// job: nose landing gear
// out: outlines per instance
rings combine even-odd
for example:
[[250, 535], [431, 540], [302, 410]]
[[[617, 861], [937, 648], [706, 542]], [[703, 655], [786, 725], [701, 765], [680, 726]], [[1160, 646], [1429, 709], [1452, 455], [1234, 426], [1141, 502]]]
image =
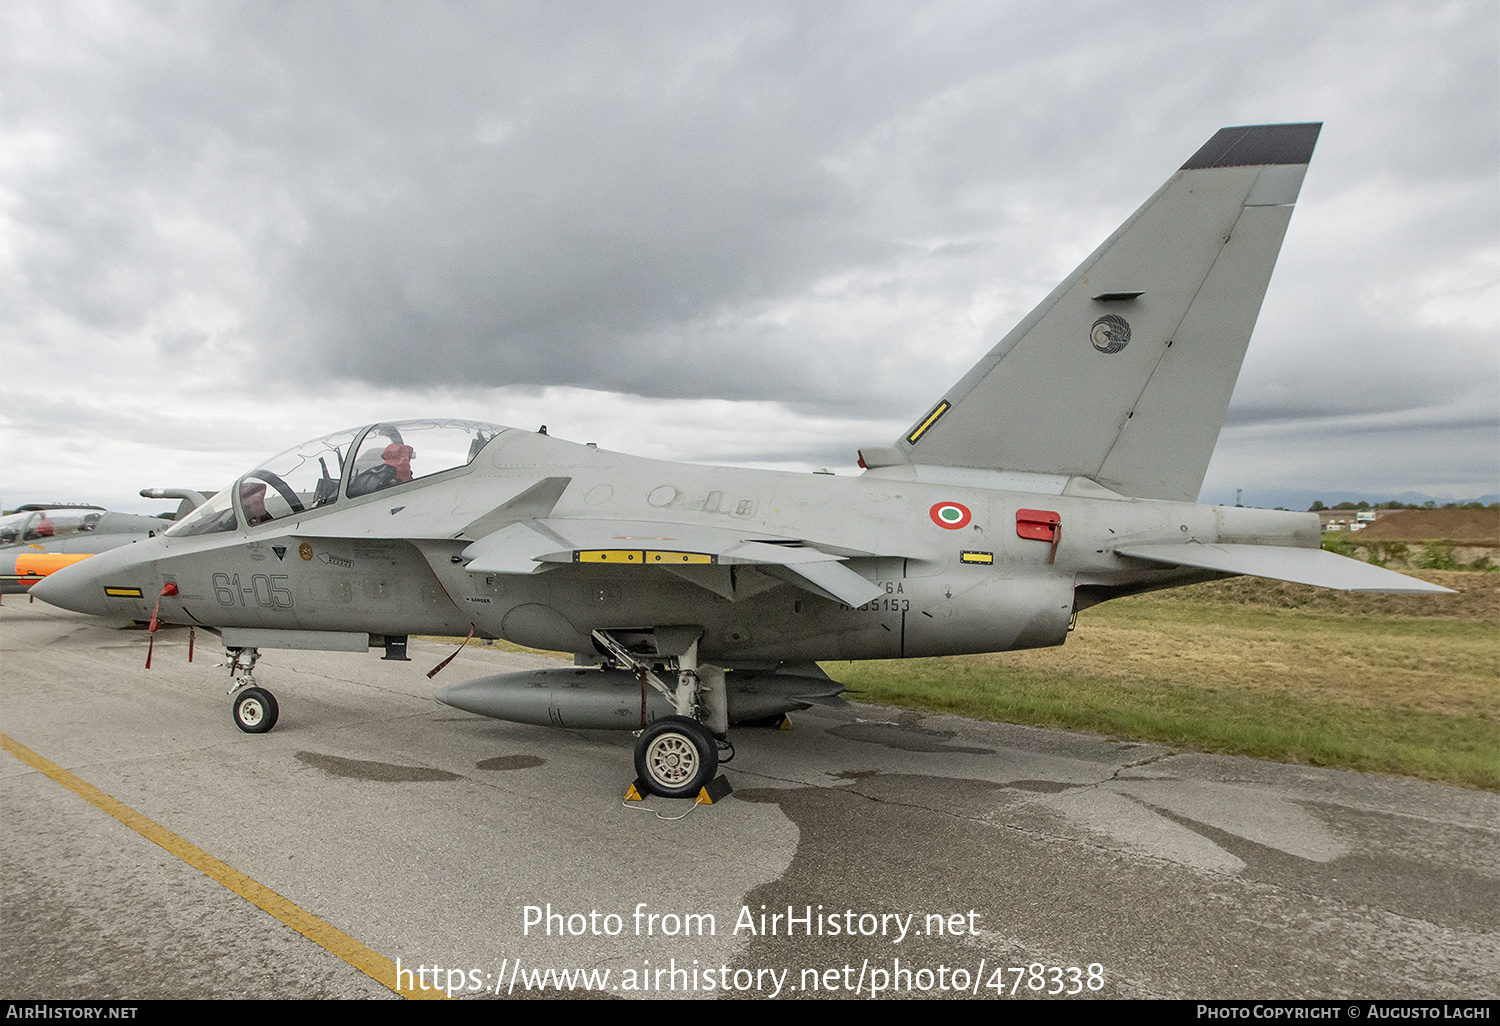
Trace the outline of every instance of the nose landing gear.
[[232, 720], [239, 729], [247, 733], [266, 733], [274, 727], [279, 717], [279, 706], [274, 696], [267, 690], [256, 686], [253, 670], [259, 656], [258, 648], [228, 648], [228, 662], [221, 665], [228, 666], [232, 680], [230, 692], [234, 696], [231, 709]]
[[266, 690], [256, 687], [247, 687], [237, 695], [232, 704], [232, 717], [236, 726], [245, 733], [265, 733], [272, 729], [277, 721], [279, 713], [279, 707], [273, 695]]

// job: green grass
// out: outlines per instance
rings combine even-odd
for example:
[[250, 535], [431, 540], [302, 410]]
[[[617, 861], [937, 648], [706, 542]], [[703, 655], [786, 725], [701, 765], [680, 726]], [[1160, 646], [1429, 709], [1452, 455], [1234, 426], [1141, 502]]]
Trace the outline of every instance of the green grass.
[[1477, 788], [1500, 791], [1500, 632], [1497, 628], [1494, 577], [1476, 574], [1439, 574], [1433, 579], [1464, 592], [1435, 601], [1421, 597], [1344, 595], [1270, 582], [1239, 580], [1119, 600], [1083, 612], [1078, 629], [1062, 649], [932, 659], [824, 664], [831, 676], [847, 684], [860, 700], [992, 720], [1079, 730], [1193, 750], [1245, 755], [1295, 763], [1401, 774]]
[[1370, 709], [1226, 687], [1205, 687], [976, 664], [952, 658], [825, 665], [862, 700], [1004, 722], [1073, 729], [1203, 751], [1245, 755], [1295, 763], [1401, 774], [1500, 791], [1500, 741], [1495, 720], [1486, 716], [1425, 713], [1397, 707]]

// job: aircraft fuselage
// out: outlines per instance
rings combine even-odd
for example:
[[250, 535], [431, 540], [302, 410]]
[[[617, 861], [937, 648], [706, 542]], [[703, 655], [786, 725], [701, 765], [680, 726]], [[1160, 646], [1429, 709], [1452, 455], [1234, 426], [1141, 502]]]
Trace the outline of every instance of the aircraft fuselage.
[[[1065, 639], [1079, 586], [1086, 605], [1112, 594], [1170, 586], [1217, 575], [1152, 565], [1114, 554], [1117, 543], [1245, 540], [1250, 535], [1269, 544], [1317, 546], [1316, 516], [1124, 498], [1058, 494], [1079, 486], [1057, 477], [1046, 493], [909, 480], [716, 468], [640, 459], [512, 429], [491, 441], [472, 465], [428, 481], [416, 481], [267, 524], [205, 537], [160, 537], [93, 560], [90, 584], [74, 586], [75, 597], [91, 594], [90, 612], [145, 619], [159, 600], [162, 620], [227, 628], [391, 634], [478, 635], [564, 652], [588, 652], [590, 631], [646, 629], [665, 624], [701, 625], [700, 658], [727, 666], [970, 653], [1059, 645]], [[755, 565], [613, 566], [563, 564], [532, 574], [470, 573], [462, 555], [473, 539], [454, 537], [398, 538], [366, 536], [357, 523], [453, 524], [451, 534], [544, 477], [571, 478], [551, 516], [568, 522], [597, 520], [614, 526], [610, 544], [618, 551], [672, 550], [676, 542], [662, 524], [729, 528], [750, 539], [787, 543], [815, 540], [823, 549], [851, 552], [844, 564], [876, 585], [881, 595], [856, 607], [788, 583], [781, 568]], [[1018, 510], [1053, 512], [1060, 523], [1057, 542], [1020, 535]], [[967, 513], [961, 525], [945, 525], [934, 511], [947, 503]], [[337, 523], [364, 514], [340, 536]], [[176, 596], [160, 596], [167, 583], [176, 584]]]

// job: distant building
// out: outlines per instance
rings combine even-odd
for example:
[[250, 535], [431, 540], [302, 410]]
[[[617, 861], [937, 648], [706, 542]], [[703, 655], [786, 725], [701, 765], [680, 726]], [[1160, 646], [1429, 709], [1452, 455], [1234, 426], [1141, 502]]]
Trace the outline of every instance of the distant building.
[[1377, 509], [1379, 510], [1323, 510], [1318, 513], [1323, 531], [1334, 530], [1357, 531], [1373, 523], [1377, 520], [1398, 510]]

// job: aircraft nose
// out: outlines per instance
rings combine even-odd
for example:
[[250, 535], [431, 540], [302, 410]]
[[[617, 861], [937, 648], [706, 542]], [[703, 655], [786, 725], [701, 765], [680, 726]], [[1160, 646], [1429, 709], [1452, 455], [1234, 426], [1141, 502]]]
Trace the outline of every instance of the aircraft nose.
[[45, 577], [31, 586], [30, 593], [35, 598], [61, 608], [77, 612], [99, 615], [104, 613], [104, 594], [96, 568], [89, 566], [95, 560], [89, 559], [61, 569]]
[[135, 550], [136, 544], [92, 556], [57, 570], [36, 583], [29, 589], [34, 597], [55, 606], [77, 612], [95, 615], [110, 615], [124, 612], [134, 615], [134, 610], [112, 608], [108, 598], [113, 591], [121, 598], [134, 598], [145, 594], [146, 584], [139, 579], [146, 563]]

